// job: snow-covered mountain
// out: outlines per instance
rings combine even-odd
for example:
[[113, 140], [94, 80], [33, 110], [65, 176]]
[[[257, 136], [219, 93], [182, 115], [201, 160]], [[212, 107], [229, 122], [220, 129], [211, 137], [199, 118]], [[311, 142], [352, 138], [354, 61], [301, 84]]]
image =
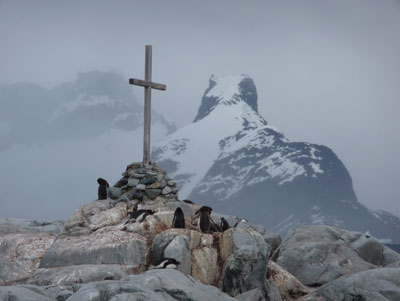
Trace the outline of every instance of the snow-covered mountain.
[[[34, 219], [66, 219], [79, 205], [97, 197], [97, 177], [104, 177], [112, 184], [119, 179], [121, 172], [129, 163], [142, 160], [143, 140], [143, 101], [137, 101], [127, 80], [116, 73], [93, 71], [79, 74], [75, 81], [64, 83], [52, 89], [47, 89], [31, 83], [23, 83], [0, 86], [0, 216]], [[152, 144], [175, 130], [175, 124], [166, 121], [162, 115], [152, 112]]]
[[[0, 133], [0, 150], [16, 144], [46, 143], [55, 139], [78, 138], [88, 138], [103, 134], [112, 129], [119, 129], [125, 131], [131, 131], [140, 127], [143, 123], [143, 105], [136, 100], [131, 87], [120, 75], [110, 72], [90, 71], [92, 72], [79, 73], [75, 83], [64, 83], [52, 89], [47, 89], [31, 83], [21, 83], [4, 86], [0, 86], [0, 118], [2, 122]], [[175, 125], [167, 121], [159, 114], [153, 112], [152, 119], [154, 125], [159, 124], [166, 128], [168, 133], [176, 130]]]
[[153, 150], [152, 159], [160, 164], [178, 183], [181, 198], [188, 198], [201, 204], [207, 204], [220, 211], [249, 218], [253, 222], [265, 225], [270, 230], [284, 234], [292, 228], [310, 224], [325, 224], [364, 232], [368, 231], [379, 238], [387, 238], [400, 242], [400, 219], [384, 211], [374, 212], [359, 203], [353, 189], [351, 176], [343, 164], [331, 149], [325, 146], [301, 142], [291, 142], [275, 128], [270, 126], [258, 112], [256, 87], [252, 79], [244, 75], [235, 77], [210, 78], [209, 85], [202, 99], [200, 107], [193, 123], [164, 138]]

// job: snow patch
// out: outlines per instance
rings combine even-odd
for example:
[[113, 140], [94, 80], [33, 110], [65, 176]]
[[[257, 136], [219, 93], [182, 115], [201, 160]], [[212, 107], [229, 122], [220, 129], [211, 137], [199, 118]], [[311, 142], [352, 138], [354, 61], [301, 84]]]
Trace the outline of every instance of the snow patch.
[[231, 76], [217, 77], [213, 75], [210, 79], [216, 83], [216, 85], [204, 96], [209, 97], [214, 97], [228, 101], [232, 99], [234, 95], [239, 95], [240, 93], [239, 88], [239, 84], [243, 79], [247, 77], [248, 76], [243, 75], [239, 76]]

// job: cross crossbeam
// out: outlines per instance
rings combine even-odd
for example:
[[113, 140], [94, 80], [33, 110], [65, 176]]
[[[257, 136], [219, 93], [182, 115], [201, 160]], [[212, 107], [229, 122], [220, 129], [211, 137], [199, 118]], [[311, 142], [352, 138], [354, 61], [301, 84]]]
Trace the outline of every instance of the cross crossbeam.
[[151, 116], [151, 89], [166, 90], [166, 85], [157, 83], [151, 81], [152, 73], [152, 45], [145, 45], [145, 80], [141, 80], [132, 78], [129, 79], [129, 84], [140, 86], [144, 87], [144, 96], [145, 100], [144, 111], [144, 129], [143, 152], [143, 163], [147, 165], [150, 161], [150, 138]]

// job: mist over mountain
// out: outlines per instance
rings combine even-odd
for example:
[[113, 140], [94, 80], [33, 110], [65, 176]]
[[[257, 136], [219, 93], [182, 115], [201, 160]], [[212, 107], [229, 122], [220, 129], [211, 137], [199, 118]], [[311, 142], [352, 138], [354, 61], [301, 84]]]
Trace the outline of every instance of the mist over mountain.
[[[22, 83], [0, 86], [0, 179], [2, 190], [0, 196], [0, 216], [45, 219], [64, 219], [83, 203], [97, 198], [97, 177], [104, 177], [112, 183], [118, 179], [121, 171], [127, 163], [141, 160], [143, 135], [143, 104], [136, 99], [128, 80], [113, 72], [92, 71], [79, 74], [74, 82], [67, 82], [49, 90], [32, 83]], [[174, 124], [165, 120], [162, 115], [152, 111], [152, 143], [176, 129]]]
[[188, 198], [197, 203], [208, 205], [219, 211], [248, 218], [253, 222], [266, 226], [269, 230], [282, 234], [294, 228], [308, 224], [329, 225], [364, 232], [368, 231], [378, 238], [400, 242], [400, 218], [383, 211], [371, 211], [359, 202], [354, 191], [351, 176], [342, 162], [330, 148], [322, 145], [290, 141], [276, 128], [269, 126], [267, 122], [258, 112], [256, 88], [252, 78], [243, 75], [235, 77], [211, 77], [198, 111], [193, 123], [180, 129], [162, 140], [153, 150], [152, 158], [162, 166], [177, 182], [181, 189], [180, 198]]

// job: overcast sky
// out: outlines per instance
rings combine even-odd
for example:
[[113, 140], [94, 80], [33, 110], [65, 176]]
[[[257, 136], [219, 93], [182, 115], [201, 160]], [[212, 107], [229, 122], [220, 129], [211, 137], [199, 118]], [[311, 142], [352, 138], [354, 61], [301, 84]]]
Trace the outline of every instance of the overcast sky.
[[[399, 120], [400, 64], [400, 1], [396, 0], [262, 1], [188, 1], [148, 1], [83, 1], [39, 1], [0, 0], [0, 84], [29, 81], [49, 87], [75, 79], [78, 72], [93, 70], [116, 71], [127, 77], [144, 77], [144, 45], [153, 44], [153, 81], [167, 84], [167, 92], [153, 92], [153, 108], [181, 127], [193, 120], [210, 75], [247, 74], [254, 79], [258, 91], [260, 112], [270, 124], [280, 129], [291, 140], [324, 144], [332, 148], [345, 164], [352, 176], [356, 193], [361, 202], [374, 209], [382, 208], [400, 216], [399, 196], [400, 146]], [[140, 100], [143, 92], [139, 88], [132, 88]]]

